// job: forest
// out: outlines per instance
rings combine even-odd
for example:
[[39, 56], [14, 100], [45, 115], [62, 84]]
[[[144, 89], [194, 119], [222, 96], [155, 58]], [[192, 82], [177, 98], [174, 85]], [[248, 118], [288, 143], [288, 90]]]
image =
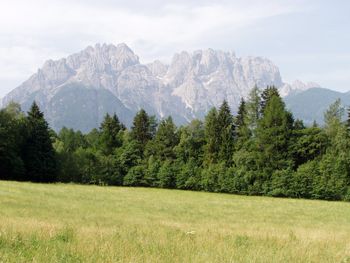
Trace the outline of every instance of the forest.
[[340, 100], [335, 101], [324, 114], [324, 124], [320, 125], [305, 126], [302, 121], [294, 118], [291, 112], [287, 110], [275, 86], [269, 86], [263, 90], [254, 87], [246, 100], [242, 99], [236, 115], [231, 113], [230, 107], [225, 100], [218, 109], [212, 107], [203, 121], [196, 119], [185, 125], [177, 127], [170, 116], [159, 121], [142, 109], [135, 115], [132, 126], [128, 129], [119, 119], [117, 115], [106, 114], [98, 129], [94, 129], [87, 134], [64, 127], [57, 133], [50, 128], [42, 113], [35, 101], [27, 113], [23, 112], [18, 104], [12, 103], [0, 111], [0, 179], [50, 183], [55, 182], [123, 186], [135, 186], [229, 193], [233, 194], [350, 201], [350, 110], [345, 119], [345, 110], [341, 105]]

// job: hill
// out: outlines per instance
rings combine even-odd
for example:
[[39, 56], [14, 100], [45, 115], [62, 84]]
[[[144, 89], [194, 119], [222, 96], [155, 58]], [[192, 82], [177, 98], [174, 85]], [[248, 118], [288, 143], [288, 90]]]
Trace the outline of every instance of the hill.
[[318, 262], [348, 262], [350, 258], [350, 203], [238, 196], [232, 195], [184, 191], [137, 188], [85, 186], [68, 184], [37, 184], [0, 181], [0, 262], [7, 262]]
[[311, 125], [315, 119], [315, 121], [320, 124], [323, 124], [324, 112], [326, 111], [330, 104], [334, 103], [338, 98], [341, 99], [342, 104], [345, 108], [350, 106], [350, 93], [343, 93], [327, 89], [321, 88], [311, 88], [304, 91], [289, 95], [284, 98], [287, 108], [291, 110], [295, 118], [303, 120], [306, 124]]

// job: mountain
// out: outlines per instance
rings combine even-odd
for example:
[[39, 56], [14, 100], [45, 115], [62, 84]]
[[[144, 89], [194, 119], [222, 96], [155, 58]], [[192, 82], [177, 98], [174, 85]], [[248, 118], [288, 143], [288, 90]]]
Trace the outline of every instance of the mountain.
[[330, 104], [334, 103], [338, 98], [341, 99], [342, 106], [346, 108], [350, 106], [350, 92], [344, 93], [322, 88], [311, 88], [304, 91], [289, 94], [284, 98], [287, 108], [293, 112], [294, 117], [303, 120], [305, 124], [310, 125], [312, 124], [314, 120], [319, 124], [323, 124], [324, 120], [323, 121], [324, 113]]
[[282, 97], [286, 97], [291, 95], [295, 95], [302, 92], [312, 88], [322, 88], [317, 83], [313, 82], [303, 83], [303, 82], [299, 80], [295, 80], [292, 84], [284, 84], [279, 90], [279, 92]]
[[202, 118], [212, 106], [218, 107], [225, 98], [235, 112], [241, 97], [246, 97], [253, 86], [263, 87], [274, 85], [280, 88], [284, 95], [297, 94], [313, 85], [296, 82], [291, 85], [283, 83], [279, 70], [270, 60], [260, 57], [237, 57], [233, 52], [226, 52], [209, 49], [196, 51], [191, 53], [184, 51], [173, 56], [169, 65], [157, 60], [148, 64], [141, 64], [139, 58], [126, 44], [112, 45], [98, 44], [93, 47], [90, 46], [80, 52], [55, 61], [49, 59], [40, 69], [21, 85], [5, 96], [1, 102], [4, 107], [11, 101], [19, 102], [24, 110], [28, 110], [34, 99], [39, 104], [52, 128], [56, 130], [66, 126], [86, 132], [98, 126], [106, 112], [111, 113], [115, 112], [126, 125], [131, 126], [133, 116], [141, 107], [160, 118], [171, 115], [177, 124], [183, 124], [194, 118]]

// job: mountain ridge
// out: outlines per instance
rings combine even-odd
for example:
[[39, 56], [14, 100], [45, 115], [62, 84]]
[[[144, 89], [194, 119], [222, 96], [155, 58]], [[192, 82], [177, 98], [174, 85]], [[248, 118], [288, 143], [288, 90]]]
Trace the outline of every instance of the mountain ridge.
[[[130, 126], [132, 122], [132, 115], [141, 108], [160, 118], [171, 115], [177, 124], [187, 123], [194, 118], [203, 118], [211, 107], [218, 107], [225, 98], [235, 112], [241, 98], [246, 98], [252, 88], [256, 85], [263, 88], [269, 85], [274, 85], [279, 88], [283, 96], [299, 93], [310, 88], [312, 85], [297, 82], [298, 85], [284, 83], [278, 68], [269, 59], [262, 57], [238, 57], [232, 52], [209, 49], [190, 52], [184, 51], [175, 54], [169, 64], [156, 60], [150, 63], [142, 64], [139, 58], [125, 43], [116, 45], [110, 44], [98, 44], [86, 48], [79, 52], [57, 60], [47, 60], [38, 71], [2, 99], [2, 105], [5, 106], [11, 101], [19, 102], [26, 111], [34, 99], [43, 110], [51, 126], [57, 130], [70, 123], [71, 128], [79, 129], [86, 132], [95, 127], [105, 112], [115, 111], [123, 122]], [[72, 113], [72, 109], [87, 116], [95, 116], [94, 119], [88, 118], [84, 124]], [[78, 99], [80, 95], [84, 100]]]
[[342, 100], [341, 101], [342, 107], [347, 108], [350, 106], [350, 92], [340, 92], [324, 88], [319, 87], [317, 88], [311, 88], [299, 93], [289, 95], [284, 98], [287, 108], [293, 112], [294, 117], [303, 120], [306, 125], [311, 125], [315, 121], [319, 124], [323, 124], [324, 113], [330, 105], [338, 99]]

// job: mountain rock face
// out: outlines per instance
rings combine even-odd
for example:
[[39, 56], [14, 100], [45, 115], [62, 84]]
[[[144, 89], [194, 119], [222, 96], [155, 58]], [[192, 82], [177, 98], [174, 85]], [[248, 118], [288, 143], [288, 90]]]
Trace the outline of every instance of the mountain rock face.
[[15, 101], [21, 104], [23, 110], [27, 110], [34, 100], [39, 104], [52, 128], [58, 130], [64, 126], [82, 130], [86, 132], [98, 126], [106, 112], [112, 113], [116, 112], [120, 119], [127, 125], [131, 125], [133, 116], [140, 108], [144, 108], [147, 112], [161, 118], [171, 115], [177, 124], [185, 123], [194, 118], [202, 118], [211, 107], [220, 105], [225, 98], [235, 112], [241, 97], [247, 97], [251, 89], [256, 85], [263, 88], [270, 84], [279, 87], [283, 96], [294, 94], [314, 86], [313, 84], [304, 84], [300, 82], [296, 82], [291, 85], [283, 83], [278, 69], [269, 59], [258, 57], [248, 57], [240, 58], [229, 52], [217, 51], [211, 49], [196, 51], [192, 53], [184, 52], [174, 55], [170, 65], [157, 61], [147, 64], [141, 64], [137, 55], [125, 44], [114, 45], [98, 44], [93, 47], [88, 47], [80, 52], [56, 61], [49, 60], [33, 75], [21, 85], [9, 93], [2, 101], [2, 105], [6, 106], [10, 101]]

